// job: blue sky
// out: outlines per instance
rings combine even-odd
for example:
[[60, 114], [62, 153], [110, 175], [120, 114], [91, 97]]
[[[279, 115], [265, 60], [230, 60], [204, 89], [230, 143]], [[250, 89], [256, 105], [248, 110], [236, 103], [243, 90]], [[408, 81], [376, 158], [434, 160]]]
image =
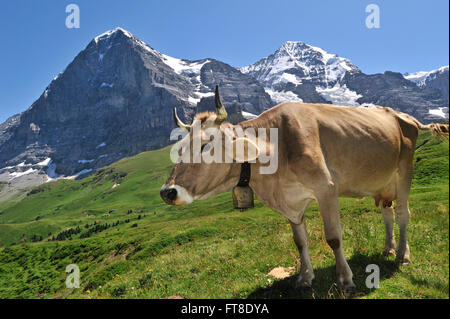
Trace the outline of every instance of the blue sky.
[[[235, 66], [246, 65], [272, 53], [285, 41], [302, 41], [322, 48], [329, 52], [348, 58], [364, 72], [369, 74], [387, 71], [409, 72], [434, 69], [449, 63], [449, 0], [424, 1], [420, 0], [318, 0], [314, 1], [290, 0], [225, 0], [130, 0], [126, 1], [86, 0], [1, 0], [0, 5], [0, 71], [0, 123], [13, 114], [26, 110], [40, 95], [53, 78], [66, 67], [94, 36], [118, 26], [123, 27], [159, 51], [175, 57], [193, 59], [212, 57]], [[66, 14], [65, 9], [69, 3], [76, 3], [80, 9], [80, 29], [67, 29], [65, 25]], [[367, 4], [376, 3], [380, 8], [380, 29], [368, 29], [365, 24]]]

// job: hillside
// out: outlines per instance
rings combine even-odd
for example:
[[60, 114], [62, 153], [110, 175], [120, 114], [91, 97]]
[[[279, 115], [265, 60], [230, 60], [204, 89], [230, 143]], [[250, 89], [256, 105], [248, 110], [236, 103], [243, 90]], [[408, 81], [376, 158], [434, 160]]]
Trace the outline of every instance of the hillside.
[[[0, 204], [0, 285], [0, 298], [161, 298], [176, 295], [192, 298], [316, 298], [341, 297], [334, 286], [334, 257], [323, 236], [322, 223], [315, 203], [309, 208], [306, 216], [311, 247], [310, 253], [316, 277], [312, 291], [299, 292], [292, 289], [295, 276], [276, 281], [266, 274], [276, 266], [297, 267], [298, 255], [287, 220], [282, 216], [257, 201], [254, 209], [243, 212], [233, 210], [230, 192], [188, 206], [176, 207], [166, 205], [160, 200], [159, 189], [168, 176], [172, 165], [169, 159], [169, 147], [123, 159], [81, 180], [60, 180], [44, 184], [34, 189], [21, 201], [10, 200]], [[381, 255], [384, 243], [384, 222], [372, 199], [341, 199], [341, 208], [345, 252], [354, 273], [358, 298], [448, 298], [449, 280], [448, 143], [430, 138], [428, 132], [420, 135], [415, 162], [415, 175], [410, 203], [412, 215], [409, 232], [412, 262], [410, 266], [397, 269], [392, 258], [385, 258]], [[373, 262], [381, 268], [381, 288], [376, 290], [365, 289], [365, 267]], [[81, 269], [81, 289], [65, 289], [65, 266], [75, 262]]]

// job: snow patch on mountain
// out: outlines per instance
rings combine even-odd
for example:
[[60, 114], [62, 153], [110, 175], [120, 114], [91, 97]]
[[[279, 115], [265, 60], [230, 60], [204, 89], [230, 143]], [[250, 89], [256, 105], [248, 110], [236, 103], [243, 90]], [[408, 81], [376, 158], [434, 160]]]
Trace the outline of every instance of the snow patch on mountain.
[[116, 34], [119, 31], [123, 33], [125, 35], [130, 38], [133, 38], [133, 35], [127, 31], [122, 28], [118, 27], [113, 29], [112, 29], [105, 32], [99, 35], [94, 38], [95, 43], [97, 43], [101, 40], [103, 40], [110, 39], [112, 35]]
[[431, 79], [444, 72], [449, 71], [449, 66], [443, 66], [443, 67], [430, 71], [421, 71], [409, 74], [410, 73], [406, 73], [403, 75], [405, 79], [409, 80], [415, 83], [416, 83], [416, 85], [420, 87], [424, 87], [426, 83], [427, 80]]
[[448, 118], [448, 112], [447, 114], [443, 111], [447, 108], [441, 107], [437, 109], [431, 109], [429, 110], [429, 114], [438, 116], [439, 117], [444, 118], [444, 119]]
[[10, 176], [12, 176], [12, 179], [26, 175], [27, 175], [36, 171], [35, 169], [31, 168], [29, 168], [29, 169], [23, 172], [16, 172], [10, 173]]
[[300, 98], [294, 93], [290, 91], [276, 91], [266, 88], [265, 91], [269, 94], [271, 98], [275, 103], [292, 102], [302, 102], [304, 101]]
[[64, 177], [64, 179], [67, 179], [72, 180], [76, 179], [81, 176], [84, 175], [91, 173], [94, 170], [92, 169], [84, 169], [71, 176]]
[[214, 93], [208, 88], [202, 84], [201, 79], [200, 73], [203, 66], [211, 61], [207, 59], [194, 61], [183, 60], [159, 53], [159, 55], [164, 63], [174, 70], [178, 75], [186, 76], [188, 80], [192, 83], [194, 87], [194, 91], [188, 97], [187, 102], [192, 105], [196, 105], [202, 98], [214, 95]]
[[332, 87], [323, 88], [319, 87], [316, 87], [317, 92], [328, 101], [333, 104], [345, 106], [360, 106], [360, 104], [356, 101], [363, 96], [353, 91], [349, 90], [345, 84], [343, 86], [336, 84]]
[[298, 85], [302, 84], [302, 79], [297, 78], [297, 76], [293, 74], [283, 72], [280, 77], [278, 81], [278, 82], [291, 83]]
[[424, 85], [425, 83], [425, 81], [430, 72], [424, 71], [421, 71], [410, 74], [407, 73], [403, 75], [406, 79], [411, 81], [415, 83], [420, 87]]
[[244, 119], [248, 120], [253, 119], [259, 116], [257, 115], [249, 112], [243, 111], [241, 111], [241, 113], [244, 118]]
[[193, 61], [189, 61], [176, 58], [163, 54], [161, 54], [164, 63], [165, 63], [175, 71], [176, 73], [181, 74], [183, 73], [188, 74], [192, 74], [199, 75], [201, 69], [206, 63], [210, 62], [209, 60]]
[[103, 82], [100, 86], [100, 88], [107, 87], [112, 88], [114, 87], [114, 83], [109, 83]]
[[47, 157], [49, 158], [47, 158], [44, 160], [36, 164], [36, 165], [45, 167], [48, 166], [51, 161], [51, 158]]

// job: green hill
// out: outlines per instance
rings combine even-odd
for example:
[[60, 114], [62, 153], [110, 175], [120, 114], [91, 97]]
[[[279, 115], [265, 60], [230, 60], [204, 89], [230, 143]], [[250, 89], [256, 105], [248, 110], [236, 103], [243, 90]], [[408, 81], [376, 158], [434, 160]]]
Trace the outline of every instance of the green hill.
[[[61, 180], [42, 185], [32, 190], [21, 202], [9, 201], [0, 204], [0, 298], [158, 298], [179, 295], [189, 298], [315, 298], [342, 297], [333, 284], [335, 278], [334, 257], [324, 238], [320, 216], [316, 205], [311, 205], [306, 215], [311, 247], [310, 253], [316, 277], [312, 291], [300, 292], [292, 289], [295, 275], [278, 281], [266, 275], [272, 268], [298, 266], [298, 255], [287, 220], [280, 214], [257, 202], [254, 209], [243, 212], [233, 210], [230, 192], [204, 201], [196, 202], [189, 206], [175, 207], [164, 204], [159, 197], [159, 189], [168, 176], [172, 165], [169, 159], [169, 147], [121, 160], [82, 180]], [[354, 273], [358, 291], [355, 297], [366, 298], [448, 298], [449, 284], [448, 143], [442, 143], [425, 133], [420, 135], [415, 162], [415, 174], [410, 202], [412, 215], [409, 230], [412, 265], [398, 269], [391, 258], [385, 258], [381, 255], [384, 245], [384, 221], [372, 199], [341, 199], [341, 210], [345, 252]], [[365, 288], [365, 267], [369, 264], [378, 264], [381, 270], [381, 287], [375, 290]], [[65, 289], [66, 265], [76, 263], [81, 269], [81, 287], [77, 289]]]

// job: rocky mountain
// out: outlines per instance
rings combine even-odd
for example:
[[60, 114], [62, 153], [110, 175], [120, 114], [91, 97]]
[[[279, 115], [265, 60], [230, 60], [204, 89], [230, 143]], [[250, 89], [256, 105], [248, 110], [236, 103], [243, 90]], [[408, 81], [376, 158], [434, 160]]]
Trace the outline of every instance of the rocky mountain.
[[[404, 78], [402, 74], [394, 72], [387, 71], [382, 74], [367, 75], [363, 73], [351, 74], [347, 74], [343, 80], [347, 88], [355, 92], [360, 96], [357, 100], [358, 103], [365, 104], [372, 104], [391, 107], [414, 116], [423, 122], [434, 122], [448, 119], [448, 99], [446, 100], [440, 91], [434, 88], [420, 88], [414, 83]], [[441, 110], [439, 115], [434, 110]]]
[[415, 83], [418, 87], [423, 88], [435, 88], [439, 90], [444, 98], [446, 98], [447, 104], [449, 97], [449, 66], [444, 66], [438, 69], [430, 71], [422, 71], [410, 74], [407, 73], [403, 75], [407, 79]]
[[47, 87], [39, 98], [24, 112], [13, 116], [0, 125], [0, 201], [18, 192], [56, 178], [79, 178], [122, 158], [170, 144], [170, 131], [174, 127], [172, 111], [175, 106], [182, 120], [190, 122], [196, 113], [206, 110], [214, 110], [213, 90], [216, 85], [221, 86], [221, 95], [231, 122], [235, 123], [255, 116], [278, 103], [286, 101], [298, 101], [356, 106], [385, 105], [409, 113], [426, 122], [448, 118], [448, 67], [419, 75], [405, 75], [388, 71], [382, 74], [366, 75], [347, 59], [302, 42], [286, 42], [273, 54], [249, 66], [236, 68], [212, 58], [193, 61], [175, 58], [157, 51], [125, 30], [117, 28], [95, 37]]
[[299, 101], [317, 103], [329, 103], [352, 106], [368, 106], [375, 105], [388, 106], [411, 114], [425, 122], [435, 121], [444, 118], [448, 118], [448, 66], [427, 74], [427, 77], [423, 79], [423, 85], [417, 85], [414, 76], [410, 77], [398, 73], [387, 71], [381, 74], [366, 75], [347, 59], [327, 52], [320, 48], [300, 42], [289, 41], [285, 43], [271, 55], [258, 61], [251, 65], [239, 68], [241, 72], [249, 75], [256, 79], [263, 85], [274, 101], [281, 102], [294, 100]]
[[244, 115], [258, 114], [274, 105], [270, 97], [255, 79], [222, 62], [212, 59], [192, 61], [178, 59], [162, 54], [121, 28], [117, 28], [94, 38], [50, 84], [28, 110], [12, 117], [0, 126], [0, 182], [8, 184], [1, 192], [34, 185], [57, 177], [75, 178], [83, 176], [120, 159], [144, 151], [159, 148], [170, 144], [170, 131], [174, 126], [172, 110], [176, 106], [182, 119], [189, 122], [198, 110], [215, 108], [212, 98], [215, 85], [221, 86], [222, 99], [231, 116], [236, 122], [242, 120]]

